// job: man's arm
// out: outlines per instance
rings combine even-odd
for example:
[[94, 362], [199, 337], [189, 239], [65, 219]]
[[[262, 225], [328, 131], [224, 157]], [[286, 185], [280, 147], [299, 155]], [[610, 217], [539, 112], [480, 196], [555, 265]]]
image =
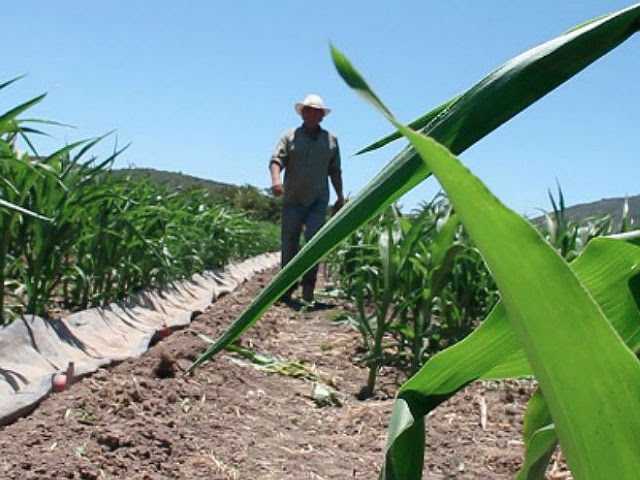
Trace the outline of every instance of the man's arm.
[[272, 161], [269, 166], [271, 177], [271, 188], [272, 194], [276, 197], [282, 196], [284, 192], [284, 188], [282, 184], [280, 175], [281, 173], [281, 167], [276, 161]]
[[331, 183], [335, 191], [337, 198], [333, 208], [337, 211], [339, 209], [343, 206], [345, 202], [343, 194], [343, 183], [342, 179], [341, 170], [336, 170], [330, 174]]
[[335, 152], [329, 167], [329, 176], [337, 197], [337, 199], [332, 209], [334, 213], [338, 211], [344, 205], [345, 201], [343, 193], [343, 185], [341, 169], [341, 161], [340, 150], [337, 138], [331, 135], [331, 139], [335, 142]]
[[272, 194], [276, 197], [281, 197], [284, 193], [284, 188], [281, 179], [281, 172], [287, 166], [289, 151], [289, 145], [288, 134], [285, 134], [279, 139], [270, 159], [269, 166], [272, 187], [271, 188]]

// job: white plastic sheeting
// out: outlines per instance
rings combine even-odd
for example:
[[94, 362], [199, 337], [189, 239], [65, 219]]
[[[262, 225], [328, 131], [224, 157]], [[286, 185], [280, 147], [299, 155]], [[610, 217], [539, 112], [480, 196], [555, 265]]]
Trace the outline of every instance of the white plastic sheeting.
[[84, 375], [112, 362], [140, 356], [148, 349], [151, 341], [165, 325], [172, 328], [188, 325], [194, 313], [202, 311], [220, 296], [230, 292], [257, 272], [277, 266], [280, 261], [280, 253], [268, 253], [231, 265], [220, 271], [197, 275], [186, 281], [177, 282], [159, 291], [144, 291], [132, 302], [112, 304], [105, 308], [95, 308], [75, 313], [61, 319], [48, 319], [32, 316], [19, 319], [0, 329], [0, 424], [6, 424], [29, 412], [52, 391], [52, 380], [57, 373], [65, 371], [70, 362], [74, 363], [75, 376]]

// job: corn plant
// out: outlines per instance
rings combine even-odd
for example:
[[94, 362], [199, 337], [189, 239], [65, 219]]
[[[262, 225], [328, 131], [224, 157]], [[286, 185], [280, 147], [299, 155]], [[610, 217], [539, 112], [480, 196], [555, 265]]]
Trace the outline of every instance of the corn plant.
[[633, 222], [630, 213], [627, 198], [625, 200], [621, 214], [621, 220], [619, 224], [615, 223], [609, 215], [597, 215], [577, 220], [569, 220], [567, 216], [563, 193], [559, 184], [558, 187], [557, 200], [549, 190], [549, 197], [552, 207], [552, 211], [544, 214], [544, 223], [541, 227], [542, 233], [550, 244], [554, 246], [563, 257], [569, 261], [575, 259], [592, 238], [626, 232], [632, 230]]
[[[402, 215], [396, 207], [391, 207], [350, 236], [328, 259], [338, 291], [354, 302], [358, 314], [348, 319], [362, 334], [364, 351], [372, 353], [366, 360], [378, 359], [379, 364], [394, 364], [415, 372], [429, 356], [465, 337], [482, 320], [497, 301], [498, 295], [495, 284], [480, 255], [459, 224], [456, 216], [451, 214], [446, 197], [439, 194], [430, 202], [424, 203], [419, 210], [411, 215]], [[377, 319], [380, 315], [379, 300], [385, 290], [384, 278], [386, 249], [381, 249], [379, 245], [387, 243], [388, 230], [393, 232], [394, 251], [391, 255], [396, 274], [390, 285], [390, 299], [386, 314], [387, 320], [380, 331]], [[388, 341], [383, 349], [382, 340], [384, 336], [397, 338], [397, 344], [393, 349]], [[369, 382], [369, 387], [362, 392], [373, 393], [373, 382]]]
[[[355, 304], [358, 315], [353, 321], [362, 335], [364, 348], [367, 353], [365, 361], [369, 368], [367, 383], [360, 396], [365, 397], [373, 395], [377, 371], [384, 364], [397, 363], [400, 357], [408, 359], [410, 371], [415, 371], [423, 362], [428, 349], [436, 351], [434, 329], [449, 322], [441, 317], [438, 322], [432, 322], [434, 314], [433, 304], [450, 283], [457, 255], [465, 250], [464, 245], [454, 241], [458, 228], [458, 219], [450, 214], [438, 197], [424, 207], [411, 221], [394, 206], [390, 207], [365, 227], [354, 233], [337, 251], [332, 261], [336, 266], [333, 271], [340, 288]], [[394, 337], [398, 339], [396, 347], [382, 341]]]
[[[377, 373], [380, 367], [391, 362], [408, 351], [408, 358], [416, 370], [424, 349], [423, 334], [429, 322], [432, 298], [436, 293], [435, 284], [428, 275], [441, 266], [441, 259], [426, 245], [429, 237], [436, 235], [436, 222], [446, 214], [426, 206], [413, 222], [404, 217], [396, 206], [390, 206], [372, 222], [355, 232], [338, 250], [331, 261], [335, 265], [334, 272], [340, 290], [355, 303], [357, 315], [352, 321], [361, 333], [366, 356], [364, 360], [369, 369], [368, 379], [359, 396], [364, 399], [374, 393]], [[436, 242], [441, 250], [450, 244], [455, 225], [441, 230], [449, 232], [443, 246]], [[393, 335], [400, 340], [395, 348], [388, 342]], [[443, 277], [442, 272], [437, 278]]]
[[[494, 129], [631, 36], [640, 28], [640, 3], [626, 9], [592, 20], [505, 63], [470, 89], [410, 125], [422, 133], [417, 133], [397, 122], [343, 55], [332, 48], [333, 59], [342, 78], [372, 103], [400, 130], [378, 144], [405, 135], [412, 143], [397, 156], [308, 243], [229, 328], [191, 367], [191, 371], [246, 331], [295, 280], [352, 231], [434, 172], [470, 235], [487, 261], [501, 292], [502, 301], [471, 337], [432, 359], [400, 389], [391, 421], [382, 478], [410, 479], [422, 477], [425, 415], [441, 401], [477, 376], [478, 370], [488, 366], [487, 374], [522, 372], [525, 363], [538, 378], [543, 400], [576, 479], [634, 478], [640, 470], [640, 423], [633, 414], [640, 406], [640, 365], [634, 353], [637, 343], [628, 333], [638, 331], [638, 308], [632, 293], [637, 294], [639, 261], [637, 247], [618, 240], [595, 242], [590, 256], [586, 250], [576, 261], [585, 258], [581, 273], [576, 265], [569, 266], [523, 218], [505, 208], [455, 157]], [[441, 361], [444, 356], [480, 338], [484, 345], [457, 359], [457, 363]], [[537, 427], [546, 423], [545, 415], [537, 415], [530, 421], [528, 432], [542, 432]], [[616, 264], [619, 276], [602, 275], [596, 270]], [[527, 454], [546, 450], [534, 442], [527, 442]], [[458, 372], [453, 365], [463, 366], [474, 374]], [[528, 413], [545, 412], [546, 408], [534, 408]], [[493, 347], [501, 353], [496, 363]], [[551, 321], [554, 335], [548, 334]]]
[[[418, 243], [416, 251], [409, 260], [410, 264], [405, 270], [402, 283], [402, 298], [398, 306], [400, 320], [395, 330], [401, 334], [401, 341], [409, 345], [410, 372], [414, 374], [430, 354], [439, 350], [443, 346], [439, 333], [447, 325], [452, 323], [443, 310], [439, 312], [435, 307], [444, 297], [454, 279], [454, 270], [460, 256], [466, 251], [467, 247], [456, 240], [459, 223], [458, 216], [454, 214], [447, 217], [438, 231], [434, 232], [433, 236]], [[472, 322], [463, 321], [469, 326]]]
[[375, 250], [377, 255], [368, 259], [375, 261], [370, 262], [359, 271], [365, 275], [365, 280], [357, 279], [354, 285], [361, 286], [366, 291], [357, 293], [359, 311], [364, 312], [363, 302], [365, 297], [373, 308], [373, 314], [360, 319], [370, 328], [366, 329], [370, 337], [370, 347], [367, 360], [369, 371], [367, 382], [361, 396], [367, 397], [373, 394], [378, 370], [385, 362], [383, 356], [384, 352], [383, 341], [394, 319], [393, 308], [399, 284], [399, 280], [406, 256], [401, 253], [403, 237], [396, 227], [395, 217], [399, 214], [396, 208], [390, 208], [381, 215], [380, 229]]
[[[14, 288], [19, 287], [13, 279], [7, 277], [7, 271], [15, 259], [14, 253], [10, 252], [11, 232], [15, 230], [22, 219], [30, 219], [40, 222], [51, 222], [48, 218], [23, 206], [26, 188], [28, 190], [34, 176], [41, 174], [36, 166], [24, 161], [24, 157], [15, 148], [15, 141], [26, 129], [16, 117], [39, 102], [45, 97], [41, 95], [22, 104], [6, 112], [0, 116], [0, 230], [1, 234], [0, 241], [0, 284], [3, 288], [3, 293], [0, 297], [0, 325], [4, 320], [5, 301], [4, 288], [6, 284]], [[13, 176], [9, 173], [17, 168], [22, 169], [21, 182], [13, 181]], [[15, 78], [0, 85], [0, 90], [6, 88], [19, 78]]]
[[92, 220], [84, 217], [93, 204], [101, 202], [104, 197], [111, 195], [108, 190], [95, 191], [92, 176], [104, 169], [114, 160], [114, 156], [97, 165], [93, 165], [93, 161], [80, 163], [81, 158], [95, 142], [89, 142], [72, 157], [69, 152], [82, 144], [78, 143], [64, 148], [45, 158], [32, 160], [46, 172], [31, 187], [25, 200], [30, 209], [41, 212], [53, 221], [49, 224], [27, 218], [23, 219], [17, 231], [16, 253], [24, 262], [24, 274], [23, 279], [27, 297], [26, 313], [45, 315], [50, 300], [60, 288], [69, 262], [75, 254], [75, 247], [82, 233], [82, 227]]
[[435, 330], [431, 332], [432, 344], [439, 348], [429, 350], [431, 354], [455, 343], [468, 335], [487, 314], [498, 300], [499, 296], [495, 282], [485, 263], [479, 250], [468, 240], [457, 240], [467, 246], [457, 257], [451, 273], [451, 280], [436, 300], [434, 307], [434, 314], [440, 319]]

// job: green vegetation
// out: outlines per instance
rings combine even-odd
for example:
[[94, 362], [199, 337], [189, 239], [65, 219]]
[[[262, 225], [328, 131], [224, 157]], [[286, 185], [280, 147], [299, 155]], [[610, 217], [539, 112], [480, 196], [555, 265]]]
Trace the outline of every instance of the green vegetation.
[[356, 304], [358, 315], [350, 320], [361, 332], [363, 348], [367, 353], [365, 360], [370, 372], [366, 385], [361, 394], [364, 398], [374, 393], [376, 374], [381, 365], [393, 364], [406, 368], [413, 373], [434, 353], [468, 335], [498, 299], [495, 285], [476, 250], [467, 239], [445, 197], [439, 196], [413, 217], [403, 216], [395, 206], [388, 207], [384, 212], [349, 237], [329, 259], [339, 292]]
[[[590, 202], [566, 207], [564, 214], [566, 219], [572, 221], [580, 221], [589, 218], [600, 218], [607, 217], [613, 225], [612, 228], [617, 229], [622, 227], [625, 222], [629, 225], [640, 225], [640, 195], [627, 197], [603, 199], [598, 201]], [[543, 219], [539, 217], [532, 220], [536, 225]]]
[[[249, 219], [245, 213], [220, 204], [209, 191], [202, 189], [173, 189], [145, 178], [111, 174], [110, 168], [120, 151], [101, 162], [91, 156], [91, 150], [101, 139], [77, 142], [46, 156], [36, 156], [31, 137], [39, 132], [17, 118], [20, 114], [43, 99], [41, 95], [0, 116], [0, 273], [5, 292], [0, 301], [0, 320], [8, 321], [15, 315], [27, 314], [48, 315], [55, 309], [75, 310], [104, 304], [126, 298], [144, 288], [160, 286], [205, 270], [220, 267], [232, 259], [239, 259], [278, 249], [279, 231], [273, 223]], [[30, 153], [17, 151], [16, 145], [21, 140], [34, 151]], [[8, 82], [0, 86], [4, 88], [13, 82]]]
[[279, 221], [281, 213], [281, 199], [273, 197], [270, 193], [261, 191], [258, 187], [250, 185], [239, 186], [198, 178], [178, 172], [168, 172], [145, 168], [133, 168], [110, 171], [116, 177], [129, 177], [133, 179], [141, 179], [148, 180], [158, 184], [164, 185], [171, 190], [200, 190], [207, 191], [214, 202], [235, 210], [240, 210], [249, 214], [251, 218], [256, 220]]
[[[607, 215], [591, 215], [575, 219], [565, 206], [563, 194], [559, 185], [557, 201], [549, 191], [549, 196], [552, 206], [552, 211], [544, 214], [544, 222], [538, 222], [548, 242], [557, 249], [563, 258], [568, 261], [575, 259], [591, 239], [602, 236], [616, 234], [622, 234], [632, 231], [636, 221], [631, 215], [628, 198], [622, 201], [620, 210]], [[578, 207], [577, 211], [585, 211], [583, 207]]]
[[[570, 265], [528, 221], [506, 208], [454, 157], [509, 119], [631, 36], [640, 28], [640, 4], [623, 10], [588, 22], [505, 63], [473, 87], [411, 124], [420, 134], [400, 124], [341, 53], [332, 48], [333, 61], [343, 79], [387, 117], [412, 144], [401, 152], [298, 253], [222, 336], [191, 366], [192, 370], [245, 332], [280, 295], [314, 264], [366, 222], [381, 213], [401, 195], [433, 173], [445, 191], [462, 225], [489, 267], [502, 298], [476, 330], [464, 340], [434, 356], [399, 390], [391, 421], [381, 479], [417, 479], [422, 477], [424, 449], [424, 424], [427, 413], [474, 379], [534, 375], [541, 389], [529, 405], [525, 427], [526, 460], [520, 478], [542, 478], [556, 441], [561, 444], [576, 479], [635, 479], [640, 468], [640, 422], [633, 413], [640, 408], [640, 364], [636, 356], [639, 349], [640, 247], [622, 240], [594, 239]], [[378, 285], [390, 285], [396, 259], [381, 253], [389, 268]], [[388, 325], [386, 299], [383, 287], [377, 314]], [[381, 236], [393, 239], [393, 229], [386, 228]], [[575, 251], [570, 243], [565, 253]], [[375, 146], [395, 138], [391, 136]]]
[[[363, 361], [370, 369], [370, 376], [360, 395], [366, 397], [374, 393], [376, 373], [382, 365], [393, 365], [414, 373], [434, 354], [462, 340], [484, 319], [499, 299], [498, 289], [480, 253], [455, 215], [446, 195], [439, 193], [435, 199], [410, 215], [403, 215], [394, 204], [348, 237], [326, 260], [337, 293], [355, 304], [357, 315], [345, 317], [362, 334], [362, 348], [366, 355]], [[593, 238], [628, 232], [633, 223], [628, 208], [621, 209], [617, 216], [622, 221], [614, 222], [611, 216], [595, 216], [569, 221], [562, 191], [558, 186], [558, 200], [549, 193], [552, 209], [537, 226], [544, 238], [567, 261], [573, 261]]]

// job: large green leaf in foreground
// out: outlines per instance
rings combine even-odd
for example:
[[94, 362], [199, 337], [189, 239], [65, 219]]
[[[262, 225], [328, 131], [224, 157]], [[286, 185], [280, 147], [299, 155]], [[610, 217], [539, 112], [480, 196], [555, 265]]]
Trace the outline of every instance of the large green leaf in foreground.
[[[505, 206], [446, 148], [433, 139], [415, 132], [399, 123], [371, 90], [345, 57], [333, 50], [334, 62], [346, 82], [379, 110], [405, 135], [439, 181], [470, 236], [481, 252], [496, 281], [506, 313], [517, 340], [522, 347], [537, 379], [554, 422], [559, 439], [575, 476], [581, 479], [633, 479], [640, 470], [640, 417], [628, 413], [640, 411], [640, 364], [570, 267], [526, 220]], [[387, 456], [384, 474], [387, 478], [408, 479], [421, 477], [413, 445], [403, 443], [401, 449], [393, 447], [394, 439], [418, 418], [424, 405], [403, 387], [395, 404], [390, 435], [391, 451]], [[421, 372], [411, 381], [419, 382], [425, 375]], [[409, 430], [414, 441], [417, 434]]]
[[[404, 398], [411, 406], [412, 415], [419, 417], [419, 424], [414, 425], [411, 416], [405, 422], [397, 423], [389, 438], [389, 453], [391, 461], [395, 450], [402, 451], [411, 447], [414, 437], [423, 437], [422, 418], [450, 396], [474, 380], [509, 378], [533, 374], [522, 348], [518, 342], [509, 323], [504, 305], [500, 301], [481, 325], [464, 340], [433, 357], [418, 374], [404, 384], [398, 393], [398, 398]], [[636, 299], [640, 296], [640, 285], [629, 286], [640, 276], [640, 248], [624, 241], [601, 238], [592, 240], [582, 255], [571, 264], [573, 270], [606, 315], [619, 334], [634, 351], [639, 352], [640, 316]], [[538, 438], [545, 437], [555, 442], [555, 430], [546, 428], [544, 432], [536, 434]], [[415, 460], [418, 471], [422, 468], [421, 452], [414, 452], [419, 455]], [[529, 437], [525, 431], [525, 440]], [[553, 332], [553, 326], [548, 331]]]
[[[445, 145], [454, 153], [458, 154], [628, 38], [640, 27], [640, 4], [612, 14], [553, 39], [510, 60], [460, 96], [436, 109], [438, 114], [423, 116], [429, 120], [423, 131]], [[248, 308], [214, 344], [195, 361], [190, 370], [201, 364], [249, 329], [268, 308], [299, 278], [320, 259], [360, 226], [431, 174], [429, 167], [423, 163], [413, 149], [407, 148], [395, 158], [351, 201], [318, 232], [254, 300]]]

